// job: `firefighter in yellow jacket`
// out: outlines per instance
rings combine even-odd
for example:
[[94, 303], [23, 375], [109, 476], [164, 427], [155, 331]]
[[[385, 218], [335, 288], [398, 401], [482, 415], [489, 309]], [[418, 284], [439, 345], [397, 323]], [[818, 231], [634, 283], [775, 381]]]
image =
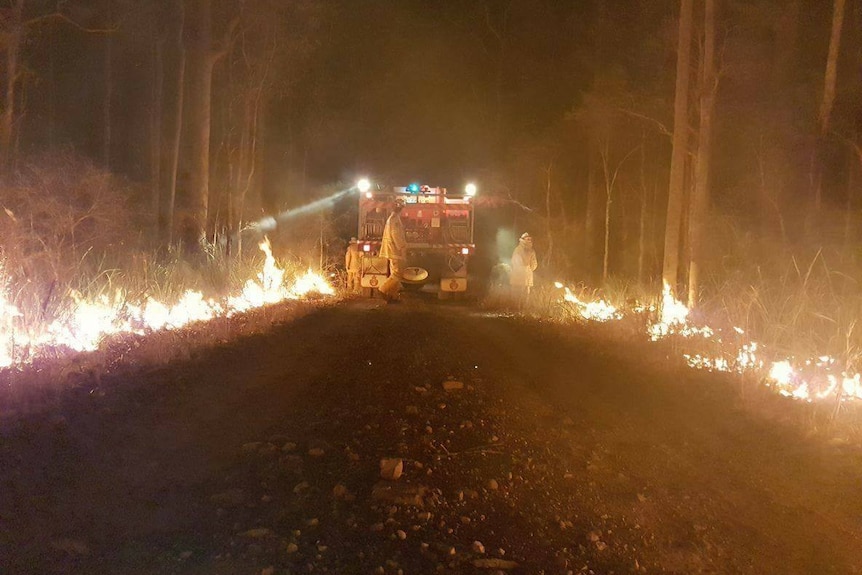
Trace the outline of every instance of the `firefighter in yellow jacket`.
[[356, 293], [360, 291], [360, 274], [361, 260], [360, 262], [361, 253], [358, 248], [357, 237], [352, 237], [349, 243], [345, 256], [345, 267], [347, 274], [347, 283], [346, 288], [349, 293]]
[[382, 243], [379, 255], [389, 260], [389, 278], [380, 286], [379, 291], [387, 301], [397, 301], [401, 288], [402, 275], [407, 255], [407, 242], [403, 224], [400, 215], [405, 203], [403, 198], [397, 196], [392, 212], [388, 218], [385, 225], [382, 238]]

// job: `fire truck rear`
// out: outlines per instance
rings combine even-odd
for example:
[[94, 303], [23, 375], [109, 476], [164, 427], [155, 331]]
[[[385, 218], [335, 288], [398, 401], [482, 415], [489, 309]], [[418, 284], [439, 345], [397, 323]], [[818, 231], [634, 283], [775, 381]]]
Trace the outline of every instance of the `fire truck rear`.
[[404, 198], [405, 206], [401, 213], [407, 241], [407, 260], [404, 272], [404, 284], [417, 286], [428, 285], [439, 285], [438, 295], [442, 299], [454, 294], [464, 294], [468, 288], [468, 262], [475, 249], [473, 241], [475, 185], [468, 185], [463, 193], [451, 193], [445, 188], [413, 184], [408, 186], [374, 190], [369, 187], [360, 193], [358, 241], [362, 253], [361, 280], [363, 295], [370, 298], [388, 276], [388, 261], [378, 256], [385, 223], [392, 211], [396, 197]]

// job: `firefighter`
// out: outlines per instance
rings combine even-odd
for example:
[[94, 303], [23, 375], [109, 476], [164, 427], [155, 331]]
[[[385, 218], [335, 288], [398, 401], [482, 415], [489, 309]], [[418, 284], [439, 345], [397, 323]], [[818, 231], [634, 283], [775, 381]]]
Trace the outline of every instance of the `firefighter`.
[[386, 222], [383, 233], [381, 249], [379, 253], [380, 257], [387, 258], [389, 262], [389, 276], [379, 289], [382, 296], [389, 302], [397, 301], [401, 288], [402, 274], [407, 254], [407, 241], [400, 215], [405, 203], [403, 198], [396, 197], [393, 210]]
[[531, 236], [526, 232], [520, 236], [518, 246], [514, 249], [511, 260], [511, 270], [509, 276], [510, 285], [514, 296], [517, 300], [520, 309], [526, 303], [533, 285], [533, 273], [537, 267], [537, 258], [533, 245]]
[[345, 255], [345, 267], [347, 274], [347, 283], [346, 288], [349, 293], [358, 293], [360, 290], [360, 270], [361, 264], [360, 260], [361, 254], [358, 247], [357, 238], [352, 236]]

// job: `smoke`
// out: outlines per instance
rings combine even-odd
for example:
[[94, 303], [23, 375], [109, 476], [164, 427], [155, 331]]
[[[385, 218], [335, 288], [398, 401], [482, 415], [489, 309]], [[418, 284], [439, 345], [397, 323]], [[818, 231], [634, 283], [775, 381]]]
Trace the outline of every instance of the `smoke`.
[[504, 228], [499, 228], [496, 233], [495, 240], [495, 247], [498, 263], [509, 263], [513, 251], [518, 242], [518, 236], [512, 229]]

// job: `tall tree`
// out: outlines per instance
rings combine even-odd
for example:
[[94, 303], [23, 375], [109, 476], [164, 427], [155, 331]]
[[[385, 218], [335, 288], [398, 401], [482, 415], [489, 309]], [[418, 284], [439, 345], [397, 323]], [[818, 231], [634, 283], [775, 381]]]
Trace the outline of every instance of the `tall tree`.
[[214, 65], [228, 52], [239, 19], [234, 18], [227, 28], [222, 44], [216, 48], [213, 43], [213, 19], [212, 0], [186, 0], [186, 30], [185, 47], [187, 55], [186, 85], [187, 95], [184, 115], [187, 125], [187, 141], [189, 181], [185, 199], [180, 237], [188, 244], [206, 242], [209, 222], [210, 166], [210, 154], [212, 115], [212, 90]]
[[83, 32], [111, 34], [114, 29], [92, 29], [84, 27], [62, 11], [63, 3], [57, 3], [55, 10], [46, 12], [41, 4], [34, 9], [24, 0], [9, 0], [9, 8], [3, 11], [0, 21], [0, 49], [5, 51], [6, 66], [2, 73], [2, 77], [5, 87], [0, 116], [0, 170], [5, 171], [9, 169], [14, 155], [13, 142], [17, 141], [16, 125], [19, 121], [19, 84], [25, 67], [21, 61], [23, 49], [33, 28], [41, 24], [46, 24], [53, 21], [65, 23]]
[[19, 79], [20, 58], [21, 48], [25, 35], [23, 15], [26, 0], [13, 0], [5, 22], [4, 39], [4, 46], [6, 53], [5, 80], [5, 91], [2, 115], [0, 119], [0, 170], [8, 170], [11, 159], [14, 124], [16, 117], [16, 92]]
[[[104, 98], [102, 107], [103, 121], [102, 161], [105, 168], [110, 170], [111, 166], [112, 122], [112, 116], [111, 112], [114, 89], [113, 60], [114, 44], [113, 35], [106, 35], [103, 57], [104, 91]], [[106, 0], [106, 7], [107, 19], [110, 23], [113, 18], [113, 0]]]
[[158, 238], [160, 231], [160, 211], [162, 184], [163, 136], [164, 71], [164, 55], [165, 37], [161, 26], [156, 25], [153, 29], [152, 45], [151, 49], [152, 67], [150, 102], [150, 150], [151, 212], [154, 219], [154, 233]]
[[706, 222], [709, 203], [709, 185], [711, 149], [713, 126], [713, 116], [717, 86], [717, 80], [715, 60], [715, 0], [705, 0], [703, 49], [700, 84], [700, 101], [698, 143], [694, 179], [694, 187], [690, 207], [690, 226], [689, 231], [691, 256], [689, 265], [688, 286], [688, 307], [694, 307], [698, 299], [700, 276], [704, 260], [704, 246]]
[[181, 143], [186, 90], [185, 83], [186, 53], [183, 38], [185, 23], [185, 9], [184, 2], [176, 2], [176, 13], [172, 15], [174, 26], [174, 46], [177, 54], [176, 69], [174, 80], [174, 90], [175, 96], [173, 121], [171, 129], [170, 142], [170, 154], [169, 177], [166, 204], [162, 207], [169, 244], [176, 240], [175, 219]]
[[838, 58], [840, 47], [844, 16], [845, 0], [834, 0], [832, 24], [830, 38], [830, 42], [824, 78], [824, 89], [818, 118], [821, 138], [825, 136], [829, 130], [830, 120], [835, 98]]
[[837, 68], [841, 39], [845, 7], [845, 0], [834, 0], [832, 22], [829, 47], [824, 77], [823, 95], [818, 116], [818, 139], [815, 149], [813, 170], [814, 198], [815, 213], [820, 211], [822, 200], [822, 155], [824, 143], [830, 127], [830, 121], [835, 99], [837, 76]]
[[681, 222], [684, 194], [686, 163], [688, 151], [688, 112], [689, 72], [692, 35], [692, 0], [681, 0], [677, 57], [672, 148], [664, 247], [662, 280], [674, 295], [677, 289], [680, 248]]

